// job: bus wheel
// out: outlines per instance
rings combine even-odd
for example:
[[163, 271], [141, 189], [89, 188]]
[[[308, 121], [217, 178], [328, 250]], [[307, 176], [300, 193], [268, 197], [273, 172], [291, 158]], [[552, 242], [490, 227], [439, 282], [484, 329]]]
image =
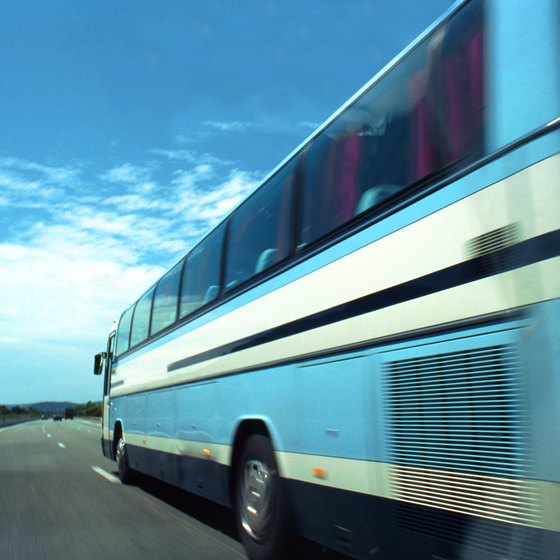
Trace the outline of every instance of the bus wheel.
[[123, 484], [131, 484], [134, 480], [134, 471], [129, 467], [128, 463], [128, 459], [126, 451], [126, 446], [124, 440], [121, 436], [117, 444], [116, 453], [116, 458], [118, 473], [120, 479]]
[[286, 495], [282, 490], [282, 482], [279, 476], [273, 448], [269, 439], [262, 435], [251, 435], [246, 442], [236, 469], [234, 511], [236, 523], [240, 537], [250, 560], [279, 560], [292, 557], [291, 553], [294, 542]]

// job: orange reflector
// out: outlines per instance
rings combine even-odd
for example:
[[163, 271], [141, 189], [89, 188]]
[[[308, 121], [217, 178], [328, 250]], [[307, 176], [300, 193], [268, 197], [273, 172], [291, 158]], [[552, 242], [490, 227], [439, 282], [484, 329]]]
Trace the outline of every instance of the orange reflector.
[[315, 467], [311, 469], [313, 476], [322, 479], [326, 479], [327, 477], [327, 472], [324, 468]]
[[203, 451], [202, 452], [205, 457], [211, 457], [212, 455], [211, 451], [207, 449], [203, 449]]

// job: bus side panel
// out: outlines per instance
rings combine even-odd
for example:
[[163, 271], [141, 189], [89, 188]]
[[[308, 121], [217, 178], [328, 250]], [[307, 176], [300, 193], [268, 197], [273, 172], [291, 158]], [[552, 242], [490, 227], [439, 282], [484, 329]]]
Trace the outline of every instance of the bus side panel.
[[[534, 306], [533, 312], [535, 317], [531, 328], [527, 330], [526, 343], [525, 369], [530, 373], [527, 378], [529, 390], [529, 410], [531, 411], [530, 436], [532, 454], [535, 458], [534, 467], [534, 475], [536, 479], [560, 483], [560, 361], [557, 356], [560, 345], [560, 300], [557, 299]], [[557, 516], [560, 520], [560, 503], [556, 503]]]
[[[339, 384], [330, 388], [331, 401], [325, 399], [323, 409], [316, 402], [323, 389], [299, 391], [296, 398], [302, 408], [309, 407], [316, 421], [305, 433], [321, 432], [322, 425], [352, 427], [348, 418], [366, 413], [365, 423], [373, 429], [359, 434], [369, 440], [356, 447], [373, 451], [370, 464], [387, 464], [387, 471], [380, 470], [382, 481], [371, 477], [369, 489], [361, 489], [334, 469], [323, 473], [325, 478], [313, 480], [309, 472], [292, 470], [288, 474], [288, 486], [301, 532], [307, 537], [357, 557], [368, 557], [372, 550], [388, 557], [398, 551], [401, 558], [456, 558], [479, 560], [509, 557], [512, 552], [527, 558], [558, 558], [560, 533], [547, 529], [558, 526], [558, 506], [542, 504], [542, 494], [558, 488], [540, 480], [558, 446], [548, 443], [555, 450], [534, 453], [531, 430], [557, 434], [557, 426], [548, 431], [551, 420], [544, 417], [557, 396], [548, 394], [541, 417], [529, 422], [525, 414], [528, 402], [543, 395], [530, 378], [539, 362], [527, 364], [526, 340], [542, 321], [532, 308], [529, 321], [509, 323], [395, 344], [378, 350], [371, 359], [339, 361]], [[351, 432], [341, 428], [338, 452], [312, 441], [306, 448], [314, 450], [307, 467], [326, 464], [352, 469], [351, 461], [327, 462], [326, 455], [347, 459], [344, 440], [352, 440]], [[366, 364], [371, 385], [367, 397], [372, 407], [357, 405], [357, 415], [347, 409], [345, 400], [361, 402], [354, 396], [364, 388], [364, 379], [341, 367], [342, 363]], [[555, 387], [548, 370], [541, 373], [544, 387]], [[346, 418], [337, 424], [336, 395], [340, 396], [340, 419]], [[326, 364], [309, 367], [319, 374]], [[313, 379], [319, 386], [324, 378]]]
[[222, 400], [224, 413], [223, 429], [219, 436], [224, 443], [233, 441], [237, 427], [243, 421], [249, 419], [261, 419], [267, 427], [276, 450], [327, 456], [351, 457], [357, 459], [366, 459], [366, 434], [371, 428], [366, 428], [365, 415], [366, 392], [364, 385], [367, 371], [363, 360], [358, 357], [349, 357], [344, 359], [337, 358], [318, 363], [300, 365], [294, 364], [228, 377], [221, 380], [221, 392], [228, 397]]
[[128, 434], [132, 434], [141, 436], [146, 434], [146, 410], [147, 398], [146, 394], [140, 394], [127, 397], [124, 403], [125, 412], [122, 417], [126, 419], [126, 426], [123, 426], [123, 430]]
[[[229, 505], [229, 495], [226, 483], [228, 470], [225, 459], [220, 452], [225, 441], [219, 436], [223, 431], [223, 418], [225, 402], [222, 398], [223, 389], [221, 380], [200, 383], [177, 388], [177, 415], [175, 437], [181, 441], [188, 442], [187, 452], [180, 455], [178, 466], [179, 485], [186, 490], [208, 498], [224, 505]], [[214, 448], [216, 444], [220, 445], [219, 449]]]

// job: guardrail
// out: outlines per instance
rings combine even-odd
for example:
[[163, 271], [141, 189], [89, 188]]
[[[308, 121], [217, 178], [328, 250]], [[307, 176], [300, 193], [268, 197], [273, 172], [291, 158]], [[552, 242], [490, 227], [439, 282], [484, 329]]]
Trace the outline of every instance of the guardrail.
[[35, 420], [38, 418], [32, 418], [26, 417], [24, 418], [0, 418], [0, 429], [6, 427]]

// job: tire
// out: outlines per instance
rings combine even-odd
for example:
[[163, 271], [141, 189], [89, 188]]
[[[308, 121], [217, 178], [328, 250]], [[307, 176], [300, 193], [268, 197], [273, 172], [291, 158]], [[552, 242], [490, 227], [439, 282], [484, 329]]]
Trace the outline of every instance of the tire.
[[283, 488], [283, 482], [279, 475], [273, 448], [269, 439], [262, 435], [252, 435], [246, 441], [236, 468], [235, 477], [234, 514], [239, 536], [250, 560], [283, 560], [293, 557], [295, 538], [286, 494]]
[[116, 458], [118, 473], [120, 479], [123, 484], [130, 484], [134, 482], [135, 476], [135, 471], [132, 470], [129, 465], [126, 447], [124, 440], [121, 435], [117, 444], [116, 451]]

